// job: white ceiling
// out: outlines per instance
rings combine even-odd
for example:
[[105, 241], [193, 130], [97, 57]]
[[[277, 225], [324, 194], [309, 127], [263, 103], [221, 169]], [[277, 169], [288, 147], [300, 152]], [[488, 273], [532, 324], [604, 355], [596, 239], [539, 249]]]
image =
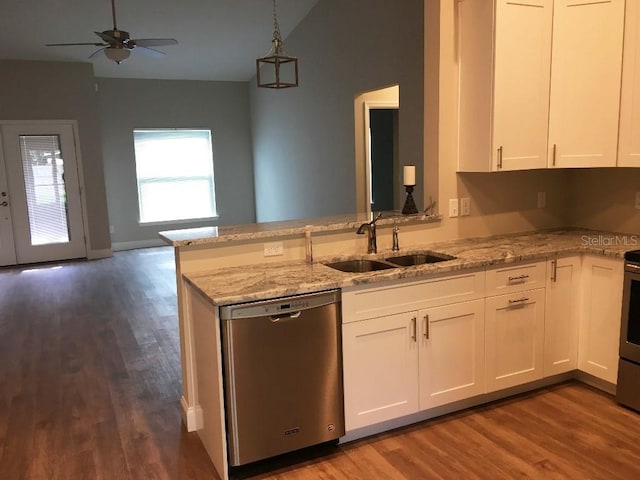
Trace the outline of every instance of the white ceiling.
[[[118, 65], [101, 55], [89, 61], [88, 56], [100, 47], [90, 46], [44, 47], [49, 43], [100, 42], [94, 32], [112, 29], [111, 0], [0, 0], [0, 59], [10, 59], [93, 62], [96, 77], [176, 79], [239, 81], [249, 80], [255, 74], [255, 60], [269, 51], [273, 34], [272, 0], [116, 0], [117, 25], [119, 29], [128, 31], [132, 38], [175, 38], [179, 45], [156, 48], [168, 54], [163, 58], [156, 59], [134, 52], [128, 60]], [[319, 0], [277, 0], [278, 21], [284, 39]]]

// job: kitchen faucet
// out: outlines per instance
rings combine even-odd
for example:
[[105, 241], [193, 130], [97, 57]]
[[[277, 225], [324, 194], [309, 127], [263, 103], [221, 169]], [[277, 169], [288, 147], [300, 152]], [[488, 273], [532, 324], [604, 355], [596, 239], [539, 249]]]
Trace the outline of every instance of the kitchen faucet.
[[381, 218], [382, 214], [380, 211], [371, 222], [361, 224], [356, 233], [359, 234], [363, 234], [367, 231], [368, 244], [367, 253], [377, 253], [376, 228], [376, 224], [377, 220]]

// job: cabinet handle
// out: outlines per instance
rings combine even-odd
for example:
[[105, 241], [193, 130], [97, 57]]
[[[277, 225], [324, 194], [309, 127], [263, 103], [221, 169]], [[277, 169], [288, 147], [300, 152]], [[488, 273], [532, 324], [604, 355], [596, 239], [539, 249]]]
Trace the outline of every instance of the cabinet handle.
[[503, 165], [503, 148], [501, 145], [497, 150], [497, 169], [502, 169]]
[[508, 277], [508, 281], [511, 282], [519, 281], [523, 281], [530, 277], [529, 276], [529, 275], [524, 274], [522, 275], [521, 275], [513, 277]]
[[529, 299], [528, 297], [524, 297], [517, 299], [513, 300], [509, 299], [508, 301], [509, 305], [515, 305], [522, 304], [530, 300]]
[[552, 153], [552, 166], [556, 166], [556, 157], [557, 145], [555, 144], [553, 144]]
[[429, 315], [425, 315], [424, 317], [425, 323], [425, 330], [424, 337], [428, 340], [430, 336], [430, 324]]
[[552, 260], [551, 265], [552, 263], [552, 269], [551, 280], [552, 282], [556, 282], [557, 280], [557, 260]]
[[415, 317], [414, 316], [411, 320], [411, 330], [412, 328], [411, 338], [412, 340], [417, 341], [417, 318]]

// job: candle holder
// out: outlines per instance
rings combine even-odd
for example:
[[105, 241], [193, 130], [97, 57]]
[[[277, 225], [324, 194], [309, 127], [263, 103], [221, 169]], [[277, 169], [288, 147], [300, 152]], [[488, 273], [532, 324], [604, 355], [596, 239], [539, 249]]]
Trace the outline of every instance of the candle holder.
[[402, 214], [408, 215], [409, 214], [414, 214], [418, 213], [412, 194], [414, 187], [413, 185], [405, 185], [405, 188], [407, 195], [404, 206], [402, 210]]

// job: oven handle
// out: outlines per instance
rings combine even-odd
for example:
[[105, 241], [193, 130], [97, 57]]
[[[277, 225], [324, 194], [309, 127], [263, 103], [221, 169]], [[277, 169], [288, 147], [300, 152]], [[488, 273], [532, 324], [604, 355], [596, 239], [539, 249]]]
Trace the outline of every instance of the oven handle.
[[625, 266], [625, 270], [634, 273], [640, 273], [640, 265], [633, 264], [631, 263], [627, 263]]

